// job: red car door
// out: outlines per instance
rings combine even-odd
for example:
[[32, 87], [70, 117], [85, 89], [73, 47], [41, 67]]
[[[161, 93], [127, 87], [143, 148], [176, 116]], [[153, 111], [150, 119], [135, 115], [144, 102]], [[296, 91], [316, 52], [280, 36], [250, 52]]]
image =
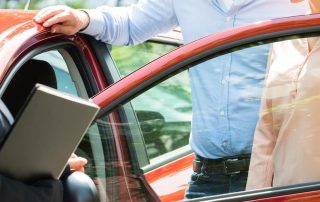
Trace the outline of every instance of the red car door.
[[[270, 43], [297, 38], [310, 38], [320, 31], [320, 15], [312, 15], [287, 18], [262, 22], [212, 35], [181, 47], [148, 64], [120, 80], [91, 99], [101, 107], [100, 116], [111, 114], [116, 114], [118, 118], [108, 121], [119, 141], [119, 146], [126, 159], [125, 161], [132, 166], [126, 173], [139, 180], [144, 184], [141, 188], [155, 200], [168, 201], [182, 200], [192, 171], [193, 154], [188, 145], [188, 140], [190, 132], [192, 103], [190, 98], [191, 96], [190, 79], [187, 72], [206, 63], [213, 63], [219, 61], [219, 57], [229, 53], [236, 54], [240, 51], [244, 51], [257, 47], [268, 47]], [[316, 183], [311, 185], [301, 184], [292, 187], [270, 188], [248, 192], [240, 192], [206, 198], [202, 200], [223, 201], [238, 201], [249, 200], [256, 201], [311, 200], [319, 200], [319, 185]], [[129, 184], [128, 189], [136, 194], [137, 187]], [[260, 101], [260, 97], [252, 96], [249, 101]], [[221, 79], [223, 85], [231, 80]], [[263, 87], [258, 90], [262, 93]]]

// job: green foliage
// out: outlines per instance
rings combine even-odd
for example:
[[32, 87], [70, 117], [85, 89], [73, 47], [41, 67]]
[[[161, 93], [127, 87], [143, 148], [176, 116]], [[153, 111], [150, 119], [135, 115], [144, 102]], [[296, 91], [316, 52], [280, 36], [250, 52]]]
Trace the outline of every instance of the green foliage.
[[[158, 84], [132, 100], [131, 103], [136, 111], [143, 134], [148, 155], [150, 159], [154, 158], [179, 148], [188, 144], [191, 125], [191, 114], [192, 110], [191, 97], [191, 90], [189, 76], [187, 71], [184, 71]], [[165, 44], [146, 42], [135, 46], [121, 47], [113, 47], [111, 53], [120, 72], [123, 76], [127, 75], [155, 59], [171, 51], [176, 48], [176, 46]], [[154, 114], [159, 114], [159, 117], [154, 117]]]
[[[74, 8], [84, 8], [88, 7], [88, 6], [85, 0], [40, 0], [31, 0], [30, 7], [29, 5], [29, 10], [38, 10], [49, 6], [58, 5], [67, 5]], [[25, 6], [28, 0], [19, 1], [15, 1], [11, 0], [12, 1], [6, 0], [2, 0], [5, 2], [0, 3], [0, 8], [9, 9], [24, 9]]]
[[53, 5], [66, 5], [75, 8], [86, 8], [87, 6], [87, 4], [85, 0], [58, 0], [54, 1], [49, 5], [47, 1], [40, 1], [39, 3], [35, 3], [34, 6], [34, 8], [39, 9], [49, 6]]
[[66, 5], [67, 5], [74, 8], [87, 8], [87, 4], [86, 1], [73, 1], [71, 2], [67, 2]]
[[175, 46], [169, 45], [158, 44], [158, 43], [147, 42], [135, 46], [131, 46], [121, 47], [114, 46], [112, 49], [112, 55], [122, 75], [126, 75], [134, 71], [140, 67], [176, 48]]
[[[176, 46], [164, 44], [150, 42], [146, 42], [135, 46], [117, 47], [113, 47], [111, 52], [114, 59], [117, 65], [121, 75], [124, 76], [129, 74], [148, 63], [157, 58], [171, 51], [176, 48]], [[156, 87], [161, 93], [176, 95], [176, 97], [187, 102], [191, 102], [191, 94], [189, 80], [187, 74], [183, 74], [185, 78], [177, 77], [179, 78], [173, 77], [160, 84]], [[189, 109], [176, 109], [182, 112], [191, 110]]]

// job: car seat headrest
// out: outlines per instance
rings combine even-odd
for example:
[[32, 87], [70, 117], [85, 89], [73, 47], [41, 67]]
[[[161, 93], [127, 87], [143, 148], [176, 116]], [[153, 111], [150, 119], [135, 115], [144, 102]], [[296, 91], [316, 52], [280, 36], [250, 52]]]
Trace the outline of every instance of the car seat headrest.
[[2, 100], [0, 98], [0, 145], [2, 144], [14, 121], [14, 120], [10, 112]]
[[38, 83], [55, 88], [57, 88], [57, 82], [56, 78], [55, 73], [52, 66], [48, 62], [40, 60], [31, 59], [21, 66], [21, 67], [10, 82], [2, 98], [5, 103], [15, 119], [19, 111], [22, 107], [26, 100], [29, 94], [37, 82]]

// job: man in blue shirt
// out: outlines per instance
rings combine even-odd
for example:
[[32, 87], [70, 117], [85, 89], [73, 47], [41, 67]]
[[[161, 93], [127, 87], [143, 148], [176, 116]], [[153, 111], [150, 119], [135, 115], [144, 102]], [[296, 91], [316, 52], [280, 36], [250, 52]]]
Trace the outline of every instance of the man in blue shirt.
[[[189, 71], [192, 85], [192, 103], [193, 111], [190, 141], [191, 146], [196, 155], [194, 166], [195, 173], [191, 176], [190, 185], [186, 193], [186, 198], [190, 198], [236, 191], [244, 190], [252, 143], [252, 138], [258, 115], [260, 100], [260, 95], [251, 92], [252, 87], [262, 86], [266, 64], [268, 47], [262, 46], [256, 49], [243, 50], [217, 58], [214, 62], [208, 62]], [[46, 27], [50, 27], [53, 33], [73, 34], [79, 31], [93, 36], [97, 39], [113, 45], [131, 45], [140, 43], [159, 33], [167, 32], [177, 26], [181, 27], [184, 40], [187, 43], [205, 36], [225, 30], [230, 28], [268, 19], [305, 14], [309, 6], [304, 2], [297, 4], [292, 4], [288, 1], [282, 0], [152, 0], [141, 0], [137, 4], [123, 8], [112, 8], [104, 6], [93, 10], [76, 10], [63, 6], [51, 7], [44, 9], [35, 17], [35, 21]], [[225, 166], [227, 161], [232, 161], [234, 170], [228, 171]]]

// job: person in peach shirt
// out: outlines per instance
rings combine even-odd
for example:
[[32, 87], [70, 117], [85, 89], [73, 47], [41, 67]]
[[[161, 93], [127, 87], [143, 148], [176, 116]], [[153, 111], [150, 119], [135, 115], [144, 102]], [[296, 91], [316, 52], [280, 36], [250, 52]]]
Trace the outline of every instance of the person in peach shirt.
[[[261, 105], [260, 116], [255, 132], [251, 161], [246, 189], [248, 190], [274, 186], [274, 187], [309, 182], [320, 180], [320, 90], [319, 86], [320, 78], [320, 37], [310, 37], [274, 43], [270, 51], [268, 66], [263, 97]], [[310, 9], [312, 13], [320, 13], [320, 0], [309, 0]], [[302, 0], [291, 0], [292, 3], [297, 3]]]

